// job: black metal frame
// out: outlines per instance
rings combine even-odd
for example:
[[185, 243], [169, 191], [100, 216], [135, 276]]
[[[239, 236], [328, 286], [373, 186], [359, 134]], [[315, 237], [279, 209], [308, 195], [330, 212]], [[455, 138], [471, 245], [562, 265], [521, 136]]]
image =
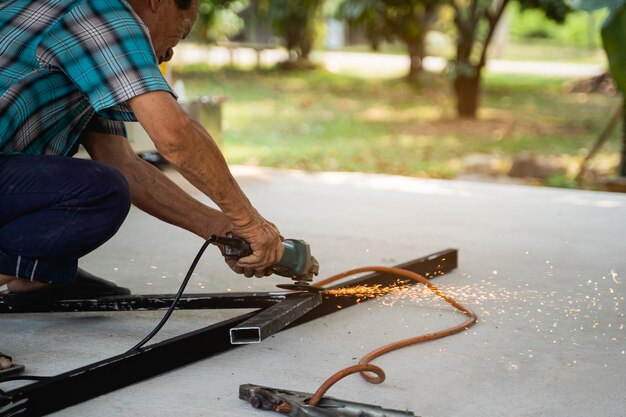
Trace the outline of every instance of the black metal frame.
[[[120, 312], [138, 310], [163, 310], [169, 308], [175, 298], [175, 294], [148, 294], [144, 295], [115, 296], [92, 299], [63, 300], [46, 303], [23, 305], [8, 304], [2, 301], [0, 296], [0, 313], [39, 313], [62, 312]], [[181, 310], [256, 308], [266, 308], [284, 300], [286, 292], [277, 292], [241, 293], [231, 292], [227, 293], [198, 293], [183, 295], [177, 303], [176, 309]]]
[[[355, 296], [338, 296], [326, 294], [274, 292], [270, 293], [206, 294], [185, 296], [177, 308], [184, 309], [261, 308], [260, 312], [255, 311], [188, 333], [132, 351], [127, 352], [77, 369], [5, 392], [0, 395], [0, 417], [19, 416], [41, 416], [79, 403], [115, 390], [228, 350], [238, 346], [231, 343], [231, 329], [236, 328], [264, 311], [285, 302], [292, 304], [291, 314], [285, 314], [282, 324], [271, 323], [265, 327], [264, 320], [259, 328], [259, 336], [265, 336], [281, 330], [279, 326], [293, 327], [359, 303]], [[132, 297], [112, 297], [108, 299], [60, 302], [48, 307], [46, 311], [123, 311], [137, 309], [163, 309], [174, 296], [136, 296]], [[396, 266], [431, 278], [447, 273], [457, 267], [457, 250], [449, 249]], [[385, 286], [397, 285], [398, 278], [385, 273], [372, 273], [329, 288], [344, 288], [358, 285], [379, 284]], [[314, 309], [315, 299], [321, 300], [321, 304]], [[416, 284], [411, 280], [400, 280], [409, 285]], [[303, 315], [304, 309], [311, 307], [310, 311]], [[289, 324], [296, 316], [301, 316]]]

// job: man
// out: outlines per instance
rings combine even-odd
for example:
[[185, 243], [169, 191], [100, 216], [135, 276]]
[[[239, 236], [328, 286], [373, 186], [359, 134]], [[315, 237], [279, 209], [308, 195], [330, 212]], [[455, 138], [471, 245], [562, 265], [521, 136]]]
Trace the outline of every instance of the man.
[[[3, 296], [35, 302], [44, 298], [68, 296], [96, 296], [129, 293], [125, 289], [77, 270], [77, 260], [98, 247], [116, 233], [127, 213], [131, 203], [150, 214], [205, 238], [230, 231], [250, 242], [254, 254], [236, 261], [228, 261], [233, 270], [248, 277], [268, 275], [269, 267], [282, 258], [281, 236], [276, 226], [263, 218], [254, 208], [233, 178], [219, 149], [208, 133], [182, 110], [156, 65], [172, 59], [174, 46], [188, 35], [198, 13], [198, 0], [0, 0], [0, 285], [6, 284], [9, 292]], [[158, 150], [192, 184], [217, 204], [220, 210], [207, 207], [184, 192], [158, 170], [136, 156], [128, 143], [122, 121], [136, 120], [144, 127]], [[70, 158], [81, 143], [93, 160]], [[0, 368], [10, 366], [7, 355], [0, 355]]]

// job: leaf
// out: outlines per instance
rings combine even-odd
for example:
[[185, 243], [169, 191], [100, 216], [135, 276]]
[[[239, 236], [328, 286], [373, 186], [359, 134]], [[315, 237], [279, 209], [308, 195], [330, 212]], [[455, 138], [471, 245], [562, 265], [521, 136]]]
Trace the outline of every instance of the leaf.
[[626, 8], [623, 4], [619, 9], [612, 11], [605, 21], [601, 31], [604, 48], [606, 52], [609, 63], [609, 69], [614, 80], [622, 93], [626, 93], [626, 50], [623, 46], [626, 35]]
[[614, 10], [618, 9], [623, 6], [626, 2], [626, 0], [565, 0], [565, 3], [573, 9], [578, 10], [592, 11], [605, 8], [609, 8], [610, 10]]

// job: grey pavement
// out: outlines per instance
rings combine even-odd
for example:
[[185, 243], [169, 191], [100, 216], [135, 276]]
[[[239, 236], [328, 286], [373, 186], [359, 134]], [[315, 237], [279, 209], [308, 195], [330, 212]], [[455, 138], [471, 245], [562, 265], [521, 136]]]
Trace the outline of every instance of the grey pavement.
[[[387, 371], [387, 379], [382, 385], [370, 385], [354, 374], [333, 387], [327, 395], [349, 400], [414, 411], [415, 415], [436, 417], [533, 416], [625, 416], [626, 334], [624, 312], [624, 283], [626, 272], [626, 195], [619, 194], [352, 173], [309, 173], [234, 166], [234, 172], [254, 204], [289, 237], [307, 239], [320, 263], [323, 277], [357, 266], [398, 264], [450, 247], [460, 249], [459, 269], [433, 281], [479, 315], [479, 323], [463, 333], [394, 352], [374, 361]], [[259, 344], [242, 347], [56, 413], [60, 416], [269, 416], [238, 399], [238, 385], [248, 383], [312, 392], [332, 373], [356, 362], [364, 353], [392, 341], [438, 330], [463, 321], [463, 317], [425, 291], [414, 291], [380, 301], [371, 301], [278, 334]], [[158, 321], [162, 312], [11, 315], [0, 319], [1, 348], [27, 366], [31, 374], [54, 374], [124, 352], [142, 338]], [[201, 244], [201, 239], [133, 210], [118, 235], [80, 263], [84, 268], [130, 287], [136, 293], [174, 292]], [[189, 287], [192, 292], [271, 290], [285, 278], [246, 279], [230, 273], [215, 249], [204, 256]], [[239, 312], [186, 312], [176, 312], [158, 340], [221, 320]]]

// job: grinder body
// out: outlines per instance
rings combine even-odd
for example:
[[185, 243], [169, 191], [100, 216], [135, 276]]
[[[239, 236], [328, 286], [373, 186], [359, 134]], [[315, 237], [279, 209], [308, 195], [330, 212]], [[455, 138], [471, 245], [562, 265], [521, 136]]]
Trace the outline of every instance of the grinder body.
[[310, 246], [304, 240], [286, 239], [282, 242], [284, 249], [284, 254], [279, 263], [271, 268], [276, 274], [294, 279], [298, 281], [312, 281], [314, 275], [317, 275], [319, 271], [319, 265], [314, 257], [311, 256]]

